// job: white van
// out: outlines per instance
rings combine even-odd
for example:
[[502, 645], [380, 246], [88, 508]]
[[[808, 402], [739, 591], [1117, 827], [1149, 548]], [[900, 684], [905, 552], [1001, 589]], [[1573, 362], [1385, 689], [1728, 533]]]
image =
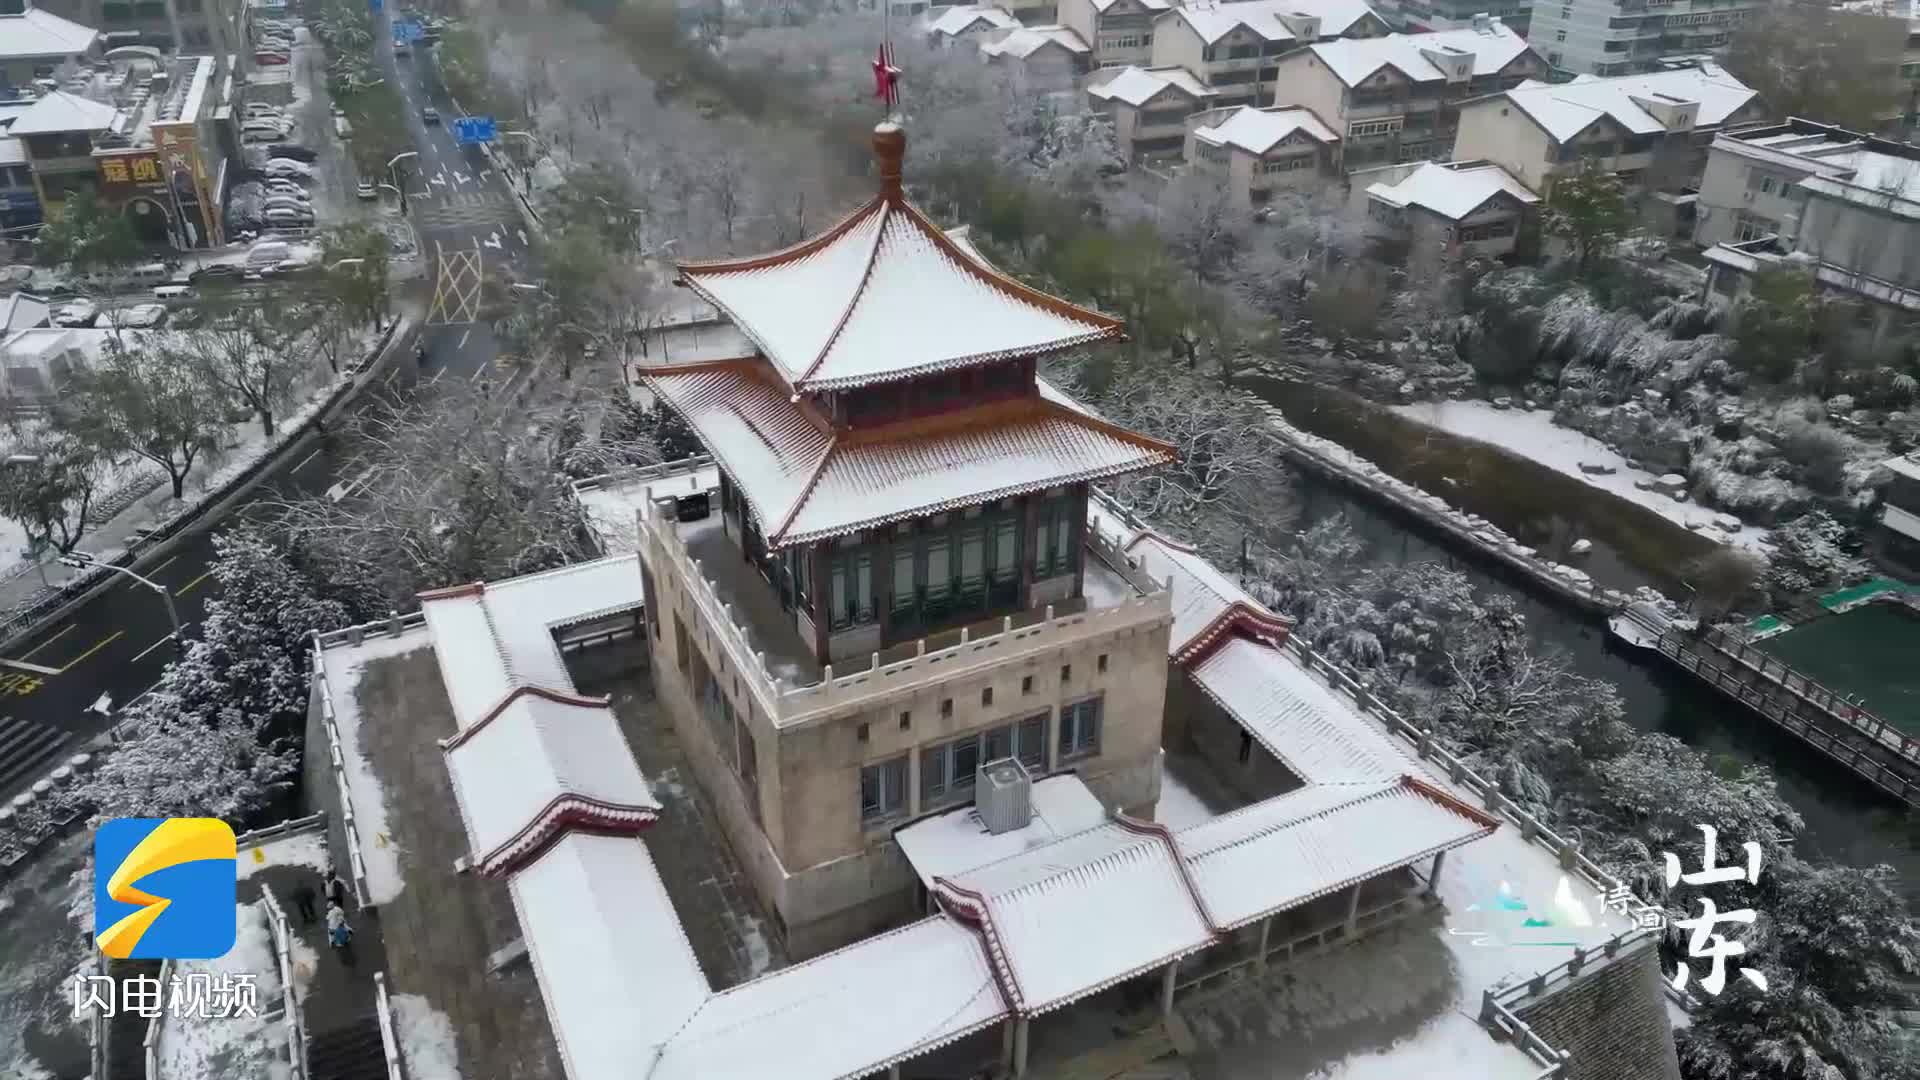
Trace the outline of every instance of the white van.
[[172, 273], [169, 267], [161, 263], [150, 263], [131, 268], [125, 273], [128, 283], [137, 286], [155, 286], [163, 284], [168, 281]]
[[189, 285], [179, 284], [169, 284], [156, 287], [151, 292], [156, 300], [164, 303], [185, 301], [192, 296], [192, 290]]
[[290, 246], [284, 241], [267, 240], [255, 243], [249, 250], [246, 261], [246, 269], [257, 271], [271, 267], [287, 260], [291, 255]]

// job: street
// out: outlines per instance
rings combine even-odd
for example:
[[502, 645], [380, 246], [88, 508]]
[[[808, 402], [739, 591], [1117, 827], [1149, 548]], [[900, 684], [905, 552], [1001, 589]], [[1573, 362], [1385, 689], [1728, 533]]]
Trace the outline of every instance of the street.
[[[385, 389], [414, 394], [445, 379], [486, 380], [497, 392], [511, 384], [512, 372], [497, 371], [498, 352], [490, 328], [479, 320], [481, 281], [495, 266], [527, 262], [528, 241], [505, 177], [495, 172], [477, 148], [459, 147], [447, 125], [423, 123], [419, 109], [432, 103], [448, 124], [458, 114], [446, 96], [429, 50], [417, 47], [412, 58], [395, 58], [388, 15], [381, 13], [375, 41], [381, 67], [406, 100], [418, 167], [407, 170], [408, 210], [420, 243], [419, 257], [430, 261], [432, 296], [418, 339], [397, 337], [389, 349], [411, 352], [416, 339], [425, 351], [418, 382], [387, 377]], [[160, 596], [124, 578], [70, 615], [45, 628], [0, 660], [0, 801], [12, 796], [113, 723], [113, 713], [154, 685], [175, 652], [171, 624]], [[340, 435], [344, 414], [290, 446], [267, 465], [268, 477], [235, 512], [245, 514], [269, 499], [322, 494], [341, 481], [346, 454]], [[210, 518], [157, 559], [134, 570], [173, 592], [180, 619], [191, 627], [218, 586], [210, 573], [213, 533], [222, 522]], [[364, 393], [348, 405], [347, 413], [378, 394]]]

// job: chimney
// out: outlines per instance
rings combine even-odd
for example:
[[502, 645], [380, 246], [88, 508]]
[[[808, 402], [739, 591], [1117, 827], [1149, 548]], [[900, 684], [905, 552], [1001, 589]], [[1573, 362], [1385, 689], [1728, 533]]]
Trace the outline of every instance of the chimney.
[[872, 145], [879, 172], [879, 193], [895, 203], [903, 199], [902, 175], [903, 160], [906, 147], [906, 136], [899, 124], [889, 120], [876, 125], [872, 137]]
[[1484, 34], [1490, 33], [1492, 22], [1490, 12], [1473, 13], [1471, 25], [1476, 32]]
[[1024, 828], [1030, 823], [1032, 816], [1030, 792], [1031, 780], [1025, 768], [1016, 758], [1005, 758], [981, 764], [977, 769], [975, 808], [990, 834], [998, 835]]

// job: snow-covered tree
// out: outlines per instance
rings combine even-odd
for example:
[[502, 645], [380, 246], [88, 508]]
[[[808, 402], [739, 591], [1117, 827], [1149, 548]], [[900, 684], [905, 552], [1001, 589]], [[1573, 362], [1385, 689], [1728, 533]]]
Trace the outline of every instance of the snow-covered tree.
[[299, 323], [286, 303], [250, 301], [219, 311], [208, 327], [188, 333], [184, 350], [198, 376], [253, 412], [267, 437], [274, 435], [276, 412], [292, 398], [294, 386], [308, 358], [308, 349], [299, 334]]
[[72, 551], [89, 531], [89, 516], [108, 474], [110, 461], [96, 446], [57, 429], [41, 429], [8, 450], [9, 461], [0, 465], [0, 515], [21, 524], [30, 545], [64, 554]]
[[1867, 131], [1875, 130], [1907, 104], [1898, 71], [1907, 30], [1903, 22], [1887, 17], [1813, 4], [1768, 5], [1737, 25], [1724, 60], [1730, 72], [1755, 90], [1776, 116], [1819, 117], [1825, 122]]
[[1824, 511], [1814, 510], [1791, 520], [1773, 530], [1771, 538], [1774, 545], [1762, 583], [1774, 594], [1776, 604], [1787, 602], [1789, 598], [1823, 592], [1861, 579], [1867, 574], [1867, 563], [1857, 555], [1858, 542], [1851, 530]]
[[46, 223], [34, 239], [37, 259], [45, 265], [67, 268], [78, 274], [93, 274], [130, 263], [139, 255], [140, 246], [128, 216], [98, 199], [90, 187], [81, 187], [62, 203], [62, 213]]
[[1630, 230], [1631, 220], [1622, 184], [1617, 173], [1587, 161], [1578, 171], [1555, 177], [1544, 217], [1546, 232], [1566, 242], [1573, 252], [1577, 266], [1583, 271], [1591, 269], [1597, 259], [1610, 254]]
[[75, 794], [100, 817], [209, 816], [243, 827], [292, 788], [300, 751], [292, 740], [270, 734], [266, 717], [250, 717], [238, 708], [221, 709], [215, 716], [165, 714], [166, 701], [156, 696], [132, 710], [125, 718], [124, 739], [76, 787]]
[[198, 455], [216, 446], [226, 427], [221, 394], [199, 377], [177, 341], [163, 335], [146, 335], [130, 341], [110, 336], [104, 356], [96, 365], [76, 368], [52, 413], [55, 425], [108, 457], [132, 455], [162, 467], [170, 477], [174, 499], [182, 498], [187, 475]]

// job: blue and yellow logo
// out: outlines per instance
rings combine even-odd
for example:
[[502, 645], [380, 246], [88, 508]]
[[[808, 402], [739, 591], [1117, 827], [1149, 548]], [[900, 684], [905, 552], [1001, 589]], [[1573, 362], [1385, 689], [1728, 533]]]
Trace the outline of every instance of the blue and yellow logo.
[[95, 839], [94, 923], [97, 946], [105, 956], [120, 959], [210, 959], [224, 956], [236, 940], [236, 841], [231, 826], [215, 818], [127, 818], [110, 820], [98, 828]]

